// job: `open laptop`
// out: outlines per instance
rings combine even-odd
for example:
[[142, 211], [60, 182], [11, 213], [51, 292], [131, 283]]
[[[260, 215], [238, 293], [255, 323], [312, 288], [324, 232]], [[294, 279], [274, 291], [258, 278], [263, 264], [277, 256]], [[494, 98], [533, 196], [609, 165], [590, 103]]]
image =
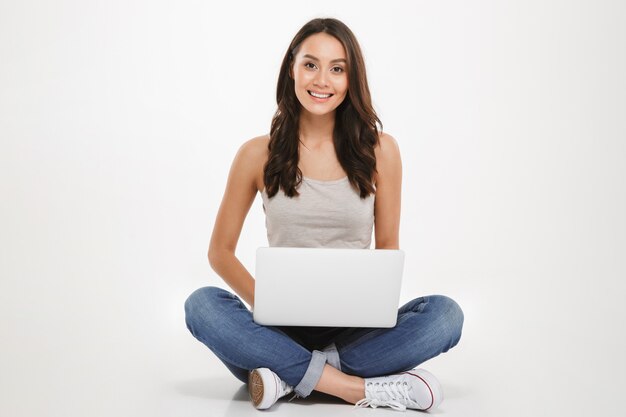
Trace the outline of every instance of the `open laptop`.
[[264, 325], [289, 326], [369, 327], [390, 328], [396, 324], [405, 254], [402, 250], [381, 249], [315, 248], [274, 247], [259, 247], [256, 252], [255, 297], [253, 316], [255, 322]]

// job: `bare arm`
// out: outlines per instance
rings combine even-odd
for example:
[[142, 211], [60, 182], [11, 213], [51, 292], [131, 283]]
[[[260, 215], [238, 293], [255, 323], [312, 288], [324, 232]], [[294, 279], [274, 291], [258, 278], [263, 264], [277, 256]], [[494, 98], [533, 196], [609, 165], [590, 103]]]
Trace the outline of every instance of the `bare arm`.
[[256, 181], [258, 170], [262, 168], [262, 153], [267, 148], [256, 138], [243, 144], [238, 151], [231, 166], [225, 191], [215, 222], [210, 242], [208, 253], [209, 262], [214, 271], [245, 301], [252, 307], [254, 306], [254, 280], [252, 276], [235, 256], [235, 251], [244, 221], [257, 193]]
[[395, 139], [391, 136], [387, 134], [383, 134], [380, 138], [380, 146], [375, 149], [377, 170], [376, 179], [375, 222], [375, 249], [399, 249], [399, 234], [401, 203], [401, 194], [402, 168], [399, 148]]

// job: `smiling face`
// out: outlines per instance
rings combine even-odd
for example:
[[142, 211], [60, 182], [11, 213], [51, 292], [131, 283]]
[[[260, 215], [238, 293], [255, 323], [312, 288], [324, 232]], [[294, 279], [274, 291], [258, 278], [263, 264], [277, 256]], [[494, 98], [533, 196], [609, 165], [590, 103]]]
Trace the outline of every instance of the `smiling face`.
[[292, 76], [295, 86], [295, 93], [304, 110], [316, 115], [323, 115], [334, 111], [342, 102], [345, 98], [348, 90], [347, 59], [343, 45], [334, 37], [322, 32], [310, 36], [302, 42], [292, 65]]

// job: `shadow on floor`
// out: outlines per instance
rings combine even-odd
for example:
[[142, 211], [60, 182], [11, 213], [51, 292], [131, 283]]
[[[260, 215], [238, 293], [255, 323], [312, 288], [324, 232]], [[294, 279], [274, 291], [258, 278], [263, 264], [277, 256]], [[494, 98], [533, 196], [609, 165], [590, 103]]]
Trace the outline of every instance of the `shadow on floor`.
[[[247, 385], [229, 376], [225, 377], [203, 378], [181, 381], [174, 384], [175, 389], [180, 395], [212, 400], [219, 400], [231, 402], [229, 408], [238, 408], [238, 404], [241, 405], [250, 402]], [[346, 407], [347, 410], [353, 406], [336, 397], [315, 391], [305, 398], [295, 398], [293, 393], [281, 398], [271, 409], [276, 411], [290, 403], [295, 405], [308, 407], [308, 406], [324, 404], [327, 405], [341, 405]], [[443, 408], [445, 409], [446, 402], [445, 399], [460, 398], [468, 395], [468, 391], [461, 386], [448, 385], [445, 386]], [[441, 414], [445, 412], [441, 409], [429, 410], [430, 414]]]
[[[175, 390], [181, 395], [207, 399], [233, 401], [239, 402], [246, 401], [250, 401], [247, 387], [248, 386], [230, 377], [200, 378], [182, 381], [180, 381], [174, 384]], [[347, 404], [341, 399], [322, 393], [314, 391], [306, 398], [292, 398], [294, 394], [290, 394], [279, 401], [281, 402], [296, 402], [302, 404]]]

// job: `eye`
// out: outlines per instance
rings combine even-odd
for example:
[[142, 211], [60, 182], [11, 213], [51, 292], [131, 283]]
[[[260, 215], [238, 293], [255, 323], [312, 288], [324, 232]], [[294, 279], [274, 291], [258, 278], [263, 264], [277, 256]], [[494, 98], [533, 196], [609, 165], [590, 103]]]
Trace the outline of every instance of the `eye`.
[[345, 72], [343, 71], [345, 70], [341, 67], [334, 67], [333, 70], [336, 69], [340, 70], [338, 71], [334, 71], [337, 73]]
[[308, 65], [312, 65], [315, 66], [313, 63], [309, 62], [308, 62], [304, 64], [305, 67], [310, 68], [312, 67], [308, 67]]

